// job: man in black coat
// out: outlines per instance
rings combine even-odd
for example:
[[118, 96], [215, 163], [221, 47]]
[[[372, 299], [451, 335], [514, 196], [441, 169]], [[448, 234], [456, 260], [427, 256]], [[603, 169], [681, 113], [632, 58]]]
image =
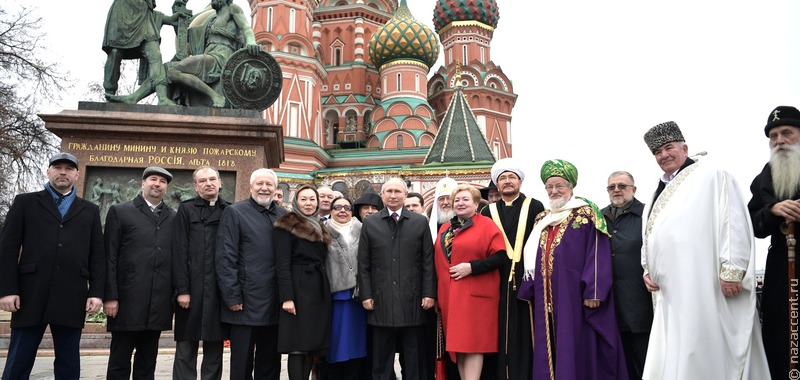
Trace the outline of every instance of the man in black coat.
[[[795, 107], [779, 106], [770, 113], [765, 130], [771, 151], [770, 161], [753, 181], [750, 188], [752, 195], [748, 207], [753, 224], [754, 233], [757, 238], [770, 237], [770, 245], [767, 257], [761, 303], [763, 340], [772, 379], [786, 379], [789, 373], [790, 348], [796, 352], [798, 343], [797, 334], [790, 334], [790, 306], [789, 302], [790, 288], [794, 293], [792, 298], [797, 300], [798, 284], [798, 278], [795, 272], [794, 282], [790, 284], [788, 273], [787, 241], [783, 225], [790, 223], [795, 226], [795, 238], [800, 234], [800, 174], [800, 113]], [[797, 301], [791, 306], [798, 307]]]
[[273, 246], [273, 223], [287, 211], [273, 202], [273, 196], [277, 190], [277, 176], [273, 170], [261, 168], [253, 172], [250, 178], [251, 197], [227, 207], [222, 216], [217, 235], [215, 255], [217, 279], [222, 298], [221, 321], [230, 325], [230, 336], [231, 346], [230, 371], [231, 379], [261, 379], [278, 380], [280, 371], [280, 356], [277, 351], [278, 319], [278, 295], [276, 273], [276, 257]]
[[434, 375], [427, 373], [423, 361], [424, 331], [423, 326], [425, 322], [424, 311], [433, 307], [436, 295], [432, 240], [426, 218], [420, 214], [404, 211], [404, 201], [407, 195], [407, 188], [404, 181], [393, 177], [382, 186], [381, 195], [385, 208], [378, 213], [364, 218], [359, 243], [358, 260], [359, 290], [363, 306], [368, 312], [368, 323], [373, 326], [373, 362], [372, 379], [389, 380], [393, 373], [395, 348], [398, 343], [402, 346], [404, 357], [403, 377], [407, 379], [431, 379]]
[[[536, 215], [544, 210], [542, 203], [534, 198], [527, 198], [520, 190], [525, 177], [521, 162], [511, 157], [499, 160], [492, 166], [491, 175], [501, 194], [501, 199], [482, 209], [481, 214], [492, 219], [507, 238], [507, 255], [494, 255], [482, 261], [473, 261], [471, 266], [481, 265], [481, 272], [500, 267], [501, 284], [499, 312], [498, 316], [499, 338], [497, 355], [485, 355], [482, 375], [483, 379], [520, 379], [529, 377], [532, 372], [532, 348], [531, 315], [528, 301], [517, 299], [518, 290], [524, 273], [524, 259], [523, 248], [531, 233]], [[522, 232], [523, 236], [518, 236], [518, 232]]]
[[629, 379], [641, 379], [644, 366], [653, 316], [652, 298], [643, 281], [643, 268], [641, 264], [642, 230], [642, 215], [645, 207], [635, 196], [636, 189], [632, 175], [624, 171], [616, 171], [609, 176], [607, 189], [611, 204], [601, 210], [606, 221], [611, 238], [613, 285], [617, 321], [622, 339], [622, 343], [625, 354]]
[[131, 353], [136, 350], [133, 365], [133, 379], [153, 378], [155, 369], [161, 331], [172, 329], [172, 248], [174, 211], [162, 202], [172, 176], [168, 171], [160, 167], [149, 167], [144, 170], [142, 178], [142, 192], [134, 200], [111, 206], [106, 218], [105, 239], [107, 258], [107, 270], [104, 309], [108, 317], [108, 329], [112, 334], [111, 346], [107, 371], [107, 379], [129, 379], [131, 372]]
[[175, 330], [176, 350], [173, 371], [173, 379], [197, 379], [196, 365], [199, 341], [203, 340], [203, 359], [200, 378], [204, 380], [222, 379], [222, 367], [223, 341], [229, 338], [228, 326], [220, 321], [220, 298], [217, 283], [215, 263], [215, 249], [217, 232], [222, 213], [230, 203], [219, 197], [221, 183], [218, 171], [208, 166], [202, 166], [193, 172], [194, 187], [198, 196], [181, 204], [177, 212], [174, 224], [173, 257], [173, 285], [177, 294], [175, 313]]
[[102, 304], [103, 286], [105, 275], [105, 258], [98, 206], [77, 197], [74, 184], [79, 177], [77, 158], [68, 153], [59, 153], [51, 157], [47, 171], [48, 182], [42, 191], [17, 195], [6, 216], [5, 227], [0, 235], [0, 309], [11, 313], [11, 335], [3, 379], [22, 379], [30, 376], [39, 344], [48, 325], [53, 337], [55, 352], [54, 370], [56, 378], [77, 379], [80, 374], [80, 360], [79, 345], [85, 314], [99, 311]]

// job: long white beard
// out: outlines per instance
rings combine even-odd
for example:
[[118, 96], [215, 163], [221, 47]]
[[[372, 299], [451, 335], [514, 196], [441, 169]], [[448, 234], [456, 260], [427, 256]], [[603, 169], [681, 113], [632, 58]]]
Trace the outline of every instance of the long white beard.
[[553, 199], [549, 201], [550, 206], [550, 210], [558, 210], [565, 206], [569, 199], [565, 198], [560, 198], [558, 199]]
[[770, 162], [772, 178], [772, 182], [776, 197], [780, 200], [790, 199], [795, 195], [800, 187], [800, 145], [786, 145], [787, 150], [779, 151], [777, 146], [771, 150], [771, 155]]
[[437, 219], [438, 224], [443, 224], [450, 221], [455, 215], [455, 211], [451, 208], [451, 209], [445, 212], [440, 209], [438, 211], [438, 221]]

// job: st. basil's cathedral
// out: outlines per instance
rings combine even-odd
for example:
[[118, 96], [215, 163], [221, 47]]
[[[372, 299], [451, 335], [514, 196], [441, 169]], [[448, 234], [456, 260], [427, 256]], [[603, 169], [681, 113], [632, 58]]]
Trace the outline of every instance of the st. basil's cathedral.
[[[386, 178], [402, 176], [411, 191], [423, 193], [429, 206], [435, 183], [444, 176], [481, 187], [488, 185], [491, 165], [498, 159], [511, 156], [511, 115], [516, 99], [511, 81], [491, 58], [491, 40], [499, 18], [496, 0], [432, 0], [434, 32], [411, 14], [405, 0], [345, 0], [250, 0], [253, 29], [257, 40], [280, 64], [283, 75], [283, 88], [280, 98], [264, 112], [266, 122], [284, 126], [285, 161], [276, 170], [286, 200], [299, 185], [307, 183], [325, 184], [356, 199], [370, 186], [377, 191]], [[429, 74], [441, 53], [444, 63], [429, 80]]]

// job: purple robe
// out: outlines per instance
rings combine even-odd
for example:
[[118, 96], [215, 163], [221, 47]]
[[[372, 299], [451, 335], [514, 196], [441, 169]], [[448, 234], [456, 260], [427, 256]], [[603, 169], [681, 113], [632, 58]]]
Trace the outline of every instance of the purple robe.
[[[627, 371], [612, 298], [612, 276], [610, 242], [608, 236], [595, 228], [595, 216], [590, 206], [578, 207], [559, 225], [550, 248], [550, 265], [543, 265], [543, 250], [547, 245], [551, 227], [543, 229], [538, 249], [534, 280], [526, 278], [521, 285], [518, 298], [532, 301], [533, 308], [534, 341], [532, 379], [583, 380], [627, 379]], [[545, 291], [551, 292], [553, 319], [549, 321], [545, 302]], [[601, 299], [600, 307], [593, 309], [583, 306], [583, 299]], [[536, 218], [538, 222], [546, 213], [542, 213]], [[551, 267], [550, 273], [546, 275], [545, 269]], [[550, 341], [555, 341], [555, 347], [551, 346]], [[551, 329], [555, 338], [550, 337]]]

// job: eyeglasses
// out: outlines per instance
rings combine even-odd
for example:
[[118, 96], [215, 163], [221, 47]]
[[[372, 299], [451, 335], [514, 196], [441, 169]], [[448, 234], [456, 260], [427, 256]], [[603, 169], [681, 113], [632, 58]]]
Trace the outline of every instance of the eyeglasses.
[[632, 187], [634, 185], [620, 184], [614, 184], [616, 185], [611, 185], [607, 186], [607, 190], [608, 192], [615, 191], [616, 187], [617, 188], [622, 191], [626, 190], [628, 187]]
[[344, 211], [348, 211], [348, 212], [352, 210], [352, 207], [349, 205], [334, 205], [333, 208], [334, 210], [339, 211], [343, 209]]
[[546, 191], [548, 191], [548, 192], [554, 189], [558, 191], [560, 191], [568, 187], [569, 186], [567, 186], [563, 184], [559, 184], [557, 185], [549, 185], [545, 186]]

